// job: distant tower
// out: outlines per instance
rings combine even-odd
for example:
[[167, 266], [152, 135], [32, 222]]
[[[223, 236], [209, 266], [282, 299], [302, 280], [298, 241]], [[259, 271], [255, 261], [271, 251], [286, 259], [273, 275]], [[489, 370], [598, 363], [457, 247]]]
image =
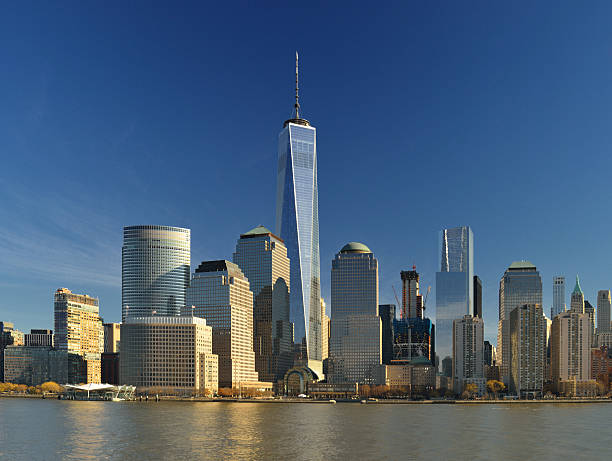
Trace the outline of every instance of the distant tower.
[[464, 315], [473, 315], [473, 232], [467, 225], [454, 228], [442, 230], [440, 239], [441, 259], [440, 272], [436, 272], [436, 347], [443, 373], [448, 377], [452, 373], [453, 322], [464, 318]]
[[551, 321], [557, 315], [565, 311], [566, 310], [565, 277], [563, 276], [553, 276], [553, 305], [551, 311]]
[[402, 281], [402, 308], [401, 317], [405, 319], [418, 318], [423, 318], [423, 299], [419, 292], [419, 275], [414, 266], [412, 271], [401, 271], [400, 273]]
[[518, 261], [511, 264], [500, 280], [499, 297], [499, 316], [498, 329], [497, 358], [500, 363], [500, 373], [505, 383], [509, 385], [509, 377], [511, 361], [510, 330], [510, 314], [515, 308], [528, 304], [535, 304], [542, 305], [542, 281], [536, 266], [528, 261]]
[[[294, 112], [295, 117], [285, 121], [283, 128], [279, 136], [276, 223], [276, 233], [284, 240], [290, 261], [291, 284], [290, 291], [290, 302], [291, 310], [290, 321], [294, 323], [294, 338], [300, 359], [322, 361], [322, 335], [321, 326], [318, 198], [316, 130], [307, 120], [300, 118], [298, 75], [298, 56], [296, 52], [296, 82]], [[322, 370], [322, 365], [310, 364]]]
[[460, 319], [453, 321], [453, 360], [452, 373], [455, 386], [455, 392], [461, 393], [467, 380], [480, 380], [484, 385], [484, 321], [480, 318], [467, 315]]
[[474, 302], [474, 316], [482, 318], [483, 315], [482, 310], [482, 283], [480, 278], [476, 274], [473, 278], [474, 282], [474, 288], [473, 286], [474, 294], [473, 298]]
[[598, 292], [597, 309], [597, 333], [605, 333], [611, 331], [610, 319], [611, 315], [611, 295], [610, 290], [601, 290]]
[[578, 274], [576, 277], [576, 282], [575, 287], [571, 295], [571, 303], [570, 305], [572, 312], [579, 313], [585, 313], [585, 304], [584, 295], [581, 289], [579, 281]]

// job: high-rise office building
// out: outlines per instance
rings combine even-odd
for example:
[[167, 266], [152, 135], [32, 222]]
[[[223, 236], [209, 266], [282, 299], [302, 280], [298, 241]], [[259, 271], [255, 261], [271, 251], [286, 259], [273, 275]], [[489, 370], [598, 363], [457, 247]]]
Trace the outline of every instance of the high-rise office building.
[[592, 335], [593, 338], [595, 338], [595, 307], [587, 300], [585, 300], [584, 304], [585, 308], [585, 312], [589, 317], [591, 325]]
[[453, 322], [473, 313], [473, 233], [468, 226], [442, 230], [440, 239], [441, 255], [440, 272], [436, 272], [436, 347], [443, 373], [447, 376], [451, 376], [452, 370], [453, 328]]
[[287, 250], [282, 240], [263, 226], [259, 226], [240, 236], [233, 257], [233, 262], [238, 265], [249, 282], [250, 289], [253, 293], [253, 332], [255, 359], [255, 366], [261, 381], [274, 382], [283, 378], [285, 374], [293, 365], [293, 346], [292, 327], [289, 320], [290, 316], [289, 292], [290, 280], [290, 262], [287, 256]]
[[552, 324], [551, 341], [551, 358], [552, 378], [555, 389], [559, 392], [562, 387], [562, 381], [587, 381], [591, 379], [590, 356], [592, 339], [591, 335], [592, 331], [588, 314], [579, 311], [579, 306], [577, 302], [576, 308], [562, 313], [555, 317]]
[[296, 53], [296, 86], [295, 117], [286, 121], [279, 136], [276, 223], [276, 233], [284, 240], [290, 261], [291, 283], [290, 293], [291, 299], [290, 303], [291, 309], [290, 321], [294, 324], [294, 340], [302, 359], [318, 361], [322, 360], [321, 348], [320, 279], [318, 197], [316, 130], [308, 121], [300, 117], [297, 80], [298, 76], [297, 57]]
[[[72, 293], [68, 288], [60, 288], [55, 292], [54, 301], [54, 323], [55, 329], [54, 342], [57, 349], [66, 351], [83, 357], [86, 364], [86, 383], [101, 383], [101, 355], [104, 345], [104, 333], [102, 321], [99, 314], [99, 300], [90, 296]], [[69, 382], [81, 382], [82, 376], [69, 376]]]
[[453, 362], [452, 373], [454, 384], [454, 389], [456, 393], [461, 393], [466, 383], [469, 382], [477, 383], [480, 388], [484, 387], [484, 323], [481, 318], [467, 315], [460, 319], [453, 321]]
[[553, 276], [553, 304], [551, 310], [551, 321], [557, 315], [565, 311], [566, 307], [565, 280], [565, 276]]
[[119, 352], [120, 348], [120, 323], [103, 323], [104, 331], [104, 353], [115, 353]]
[[611, 295], [610, 290], [601, 290], [598, 292], [597, 305], [597, 334], [603, 333], [610, 332], [611, 328], [610, 321], [611, 323]]
[[494, 355], [493, 351], [494, 347], [489, 341], [485, 340], [484, 343], [484, 364], [488, 366], [492, 366], [495, 359], [494, 360]]
[[394, 333], [394, 326], [396, 306], [393, 304], [387, 304], [383, 305], [379, 305], [379, 316], [381, 317], [382, 337], [382, 363], [387, 365], [391, 364], [391, 360], [393, 359]]
[[505, 383], [509, 385], [510, 362], [511, 358], [509, 317], [511, 312], [517, 307], [527, 304], [535, 304], [542, 305], [542, 281], [536, 266], [527, 261], [519, 261], [511, 264], [500, 280], [499, 299], [499, 316], [498, 329], [497, 358], [501, 376]]
[[142, 225], [124, 227], [124, 235], [122, 251], [122, 318], [123, 322], [129, 316], [141, 317], [155, 315], [165, 316], [178, 315], [185, 304], [185, 292], [189, 284], [190, 270], [190, 230], [171, 226]]
[[355, 383], [376, 384], [380, 373], [381, 355], [381, 322], [378, 309], [378, 262], [371, 251], [366, 245], [351, 241], [341, 249], [332, 262], [331, 279], [331, 325], [329, 371], [328, 381], [332, 383]]
[[571, 295], [571, 301], [570, 308], [572, 312], [579, 313], [585, 313], [585, 302], [584, 295], [581, 289], [578, 276], [577, 274], [576, 278], [576, 282], [575, 287]]
[[245, 387], [258, 382], [258, 374], [255, 368], [255, 356], [253, 344], [253, 297], [248, 280], [236, 264], [223, 260], [202, 262], [194, 272], [187, 294], [187, 305], [182, 315], [187, 316], [191, 315], [205, 319], [207, 325], [212, 326], [212, 353], [218, 355], [219, 387]]
[[413, 266], [413, 271], [401, 271], [400, 274], [402, 282], [402, 305], [401, 318], [406, 319], [419, 318], [423, 318], [423, 298], [419, 291], [419, 274]]
[[120, 370], [120, 383], [142, 387], [155, 387], [170, 388], [178, 390], [202, 391], [206, 389], [215, 393], [218, 388], [218, 356], [212, 352], [213, 344], [212, 329], [203, 318], [187, 316], [168, 316], [134, 317], [130, 315], [121, 326]]
[[509, 389], [512, 394], [521, 397], [531, 396], [536, 397], [542, 396], [546, 358], [546, 347], [547, 325], [541, 306], [537, 304], [527, 304], [514, 308], [510, 313], [509, 323], [510, 337], [510, 346]]
[[322, 360], [328, 359], [329, 355], [329, 347], [330, 325], [330, 317], [326, 313], [326, 304], [323, 298], [321, 298], [321, 308], [322, 330]]
[[483, 315], [482, 310], [482, 283], [480, 278], [476, 274], [473, 278], [474, 282], [473, 290], [474, 294], [474, 316], [482, 318]]

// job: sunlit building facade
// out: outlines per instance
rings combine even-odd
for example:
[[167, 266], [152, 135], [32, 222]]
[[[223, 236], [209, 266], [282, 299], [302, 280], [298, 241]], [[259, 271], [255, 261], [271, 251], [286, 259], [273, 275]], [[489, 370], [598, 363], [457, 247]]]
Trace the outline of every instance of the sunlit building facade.
[[334, 383], [355, 382], [365, 384], [376, 384], [379, 379], [382, 354], [382, 330], [378, 307], [378, 262], [368, 247], [360, 243], [350, 242], [341, 249], [332, 262], [331, 281], [331, 326], [329, 368], [328, 382]]
[[565, 393], [563, 383], [565, 381], [585, 382], [591, 380], [591, 353], [592, 333], [591, 324], [588, 314], [582, 313], [577, 308], [560, 314], [553, 319], [551, 337], [551, 368], [553, 385], [557, 392]]
[[[460, 394], [463, 390], [466, 382], [477, 382], [477, 380], [484, 380], [484, 323], [482, 318], [467, 315], [460, 319], [453, 321], [453, 364], [452, 371], [454, 391]], [[482, 383], [478, 383], [480, 388]]]
[[274, 382], [283, 379], [285, 374], [293, 366], [293, 329], [289, 320], [290, 316], [290, 262], [287, 256], [287, 250], [282, 240], [263, 226], [259, 226], [240, 236], [233, 257], [233, 262], [238, 265], [249, 282], [250, 289], [253, 293], [253, 334], [255, 358], [255, 366], [261, 381]]
[[204, 318], [207, 324], [212, 327], [212, 352], [218, 355], [219, 367], [219, 387], [233, 388], [260, 381], [255, 366], [255, 356], [253, 344], [253, 297], [248, 280], [237, 265], [225, 260], [202, 262], [194, 272], [187, 294], [187, 305], [183, 314]]
[[168, 389], [198, 391], [208, 390], [214, 392], [218, 391], [218, 356], [212, 352], [212, 329], [203, 318], [184, 316], [168, 316], [130, 317], [121, 325], [121, 335], [123, 339], [120, 351], [120, 383], [146, 388], [159, 387]]
[[[101, 383], [101, 356], [104, 346], [104, 333], [102, 321], [99, 314], [99, 300], [90, 296], [72, 293], [68, 288], [60, 288], [55, 292], [54, 301], [54, 321], [55, 329], [54, 342], [57, 349], [82, 356], [86, 363], [87, 368], [86, 383]], [[78, 383], [77, 378], [69, 376], [69, 383]]]
[[125, 226], [122, 253], [122, 318], [123, 322], [129, 316], [141, 317], [155, 315], [165, 316], [178, 315], [185, 304], [185, 295], [190, 277], [190, 230], [178, 227], [151, 225]]
[[528, 304], [535, 304], [542, 305], [542, 281], [536, 266], [528, 261], [518, 261], [511, 264], [500, 279], [499, 298], [499, 315], [498, 328], [497, 359], [503, 381], [508, 385], [511, 361], [510, 328], [509, 318], [511, 313], [515, 308]]
[[467, 225], [449, 229], [445, 229], [441, 232], [440, 243], [441, 262], [440, 271], [436, 273], [436, 351], [439, 358], [442, 373], [450, 377], [452, 373], [453, 327], [453, 321], [462, 319], [466, 315], [473, 315], [473, 232]]

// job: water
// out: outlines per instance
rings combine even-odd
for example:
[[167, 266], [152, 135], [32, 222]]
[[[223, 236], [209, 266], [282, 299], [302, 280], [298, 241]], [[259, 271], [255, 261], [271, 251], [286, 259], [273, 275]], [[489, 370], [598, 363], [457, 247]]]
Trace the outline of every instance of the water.
[[183, 402], [90, 402], [0, 398], [0, 460], [78, 460], [101, 459], [134, 460], [219, 459], [312, 460], [327, 459], [402, 460], [406, 459], [459, 460], [608, 460], [612, 459], [612, 443], [609, 437], [612, 419], [612, 404], [432, 405], [286, 404]]

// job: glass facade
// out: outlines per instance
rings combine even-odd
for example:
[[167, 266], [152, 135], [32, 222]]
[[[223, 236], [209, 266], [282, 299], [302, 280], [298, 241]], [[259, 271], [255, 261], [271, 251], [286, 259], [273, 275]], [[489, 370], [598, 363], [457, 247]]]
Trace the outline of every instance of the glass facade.
[[290, 320], [294, 325], [294, 340], [302, 354], [301, 358], [320, 361], [322, 356], [320, 289], [319, 232], [316, 139], [316, 129], [301, 119], [293, 119], [286, 122], [279, 136], [276, 224], [276, 233], [284, 240], [290, 261]]
[[122, 251], [122, 318], [123, 322], [129, 316], [147, 316], [156, 315], [165, 316], [179, 315], [181, 309], [185, 304], [185, 295], [190, 276], [190, 230], [176, 227], [150, 225], [125, 227]]
[[377, 384], [382, 356], [382, 329], [378, 309], [378, 262], [371, 252], [363, 245], [351, 243], [345, 246], [332, 262], [331, 283], [331, 324], [329, 370], [328, 381], [332, 383], [355, 382], [369, 384]]
[[551, 311], [551, 321], [557, 315], [565, 311], [566, 309], [565, 276], [553, 276], [553, 305]]
[[499, 298], [498, 348], [497, 350], [498, 360], [499, 362], [501, 357], [500, 372], [502, 377], [506, 383], [508, 383], [510, 368], [511, 355], [510, 340], [510, 314], [515, 308], [528, 304], [535, 304], [542, 305], [542, 283], [540, 275], [535, 266], [529, 262], [525, 261], [513, 262], [506, 271], [500, 281]]
[[[473, 233], [469, 226], [461, 226], [442, 230], [440, 237], [440, 247], [441, 261], [440, 272], [436, 272], [436, 350], [440, 363], [452, 364], [453, 338], [453, 321], [461, 319], [466, 315], [473, 315]], [[451, 366], [443, 367], [446, 375], [450, 376]]]

